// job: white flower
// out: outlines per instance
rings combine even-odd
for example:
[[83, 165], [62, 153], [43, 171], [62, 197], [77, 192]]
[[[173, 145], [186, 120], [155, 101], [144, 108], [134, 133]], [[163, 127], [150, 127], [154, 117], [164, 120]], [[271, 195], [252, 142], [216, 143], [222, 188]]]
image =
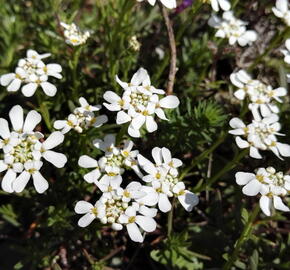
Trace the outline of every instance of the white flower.
[[98, 116], [95, 115], [95, 112], [100, 110], [101, 106], [97, 105], [93, 106], [89, 104], [85, 98], [81, 97], [79, 100], [81, 107], [77, 107], [72, 114], [69, 115], [67, 120], [58, 120], [54, 122], [54, 128], [60, 130], [64, 135], [68, 132], [72, 129], [73, 129], [79, 133], [81, 133], [85, 130], [90, 129], [88, 128], [93, 127], [97, 128], [101, 126], [108, 121], [108, 119], [106, 115], [102, 115]]
[[155, 163], [153, 163], [139, 154], [137, 158], [142, 169], [149, 174], [143, 177], [142, 180], [148, 183], [150, 183], [151, 187], [144, 187], [142, 190], [148, 194], [137, 202], [141, 203], [145, 203], [148, 205], [153, 205], [158, 204], [158, 208], [163, 212], [167, 212], [171, 210], [171, 204], [169, 198], [172, 197], [177, 197], [180, 202], [184, 208], [188, 211], [192, 210], [194, 206], [198, 204], [198, 198], [196, 195], [185, 189], [184, 183], [179, 181], [178, 176], [178, 172], [177, 168], [181, 166], [182, 162], [178, 159], [172, 158], [169, 150], [165, 147], [161, 148], [156, 147], [152, 149], [152, 155]]
[[[278, 158], [282, 159], [281, 156], [286, 157], [290, 157], [290, 145], [278, 142], [276, 135], [284, 135], [279, 132], [281, 128], [278, 115], [272, 114], [264, 118], [261, 118], [258, 113], [254, 113], [254, 118], [251, 124], [245, 125], [242, 120], [238, 118], [234, 118], [230, 120], [230, 126], [234, 129], [228, 132], [236, 136], [236, 142], [239, 148], [250, 148], [250, 156], [257, 159], [261, 159], [262, 157], [259, 152], [259, 150], [271, 150]], [[241, 135], [244, 139], [240, 138]]]
[[92, 205], [91, 203], [84, 201], [80, 201], [76, 204], [75, 208], [75, 212], [78, 214], [86, 214], [81, 218], [79, 219], [78, 224], [81, 227], [85, 227], [89, 225], [93, 220], [97, 218], [102, 219], [105, 215], [105, 207], [102, 203], [98, 202], [97, 201], [95, 205]]
[[153, 232], [156, 228], [156, 223], [154, 219], [157, 213], [157, 210], [153, 208], [149, 208], [136, 202], [136, 199], [144, 197], [147, 194], [141, 190], [143, 185], [137, 182], [131, 182], [124, 190], [120, 187], [114, 187], [110, 185], [104, 185], [100, 184], [98, 185], [103, 193], [101, 197], [94, 206], [88, 202], [82, 201], [78, 202], [75, 208], [75, 212], [79, 214], [86, 214], [78, 222], [78, 226], [84, 227], [90, 224], [93, 220], [97, 218], [104, 224], [108, 224], [116, 231], [122, 230], [125, 225], [129, 235], [132, 240], [136, 242], [142, 242], [144, 240], [139, 227], [146, 232]]
[[238, 89], [234, 94], [237, 99], [244, 100], [247, 96], [250, 100], [249, 109], [251, 110], [255, 110], [259, 109], [263, 117], [270, 115], [272, 113], [279, 113], [279, 108], [273, 103], [276, 101], [281, 103], [282, 101], [281, 97], [286, 96], [287, 90], [283, 87], [281, 87], [274, 89], [269, 85], [267, 85], [260, 81], [252, 79], [250, 75], [244, 70], [239, 70], [239, 71], [231, 74], [230, 79], [231, 81]]
[[257, 194], [261, 194], [259, 203], [261, 208], [265, 215], [270, 216], [271, 214], [271, 208], [273, 207], [278, 210], [285, 211], [290, 211], [290, 210], [282, 201], [281, 197], [285, 197], [289, 193], [290, 189], [290, 175], [285, 175], [281, 172], [277, 172], [272, 166], [267, 168], [259, 168], [256, 174], [243, 172], [239, 172], [235, 174], [237, 184], [244, 186], [242, 191], [245, 195], [250, 196], [256, 196]]
[[133, 75], [130, 83], [123, 82], [116, 76], [116, 80], [125, 91], [123, 93], [122, 98], [110, 90], [104, 93], [104, 99], [109, 103], [104, 103], [104, 106], [111, 111], [118, 111], [117, 116], [116, 123], [121, 124], [130, 123], [128, 127], [128, 134], [133, 137], [141, 137], [140, 130], [145, 124], [145, 126], [148, 132], [153, 132], [157, 130], [157, 124], [155, 121], [155, 113], [160, 119], [167, 120], [163, 109], [171, 109], [175, 108], [179, 105], [179, 101], [177, 97], [172, 95], [167, 96], [159, 100], [159, 95], [163, 95], [165, 91], [158, 89], [151, 85], [150, 77], [145, 69], [141, 68]]
[[215, 35], [217, 37], [223, 38], [227, 38], [229, 41], [229, 45], [234, 45], [236, 42], [241, 46], [251, 45], [257, 38], [257, 34], [255, 31], [246, 29], [246, 25], [247, 23], [234, 17], [233, 12], [231, 11], [226, 11], [225, 13], [224, 11], [222, 18], [220, 18], [213, 14], [210, 19], [209, 18], [208, 24], [218, 30]]
[[71, 45], [74, 46], [78, 46], [84, 44], [90, 36], [90, 32], [88, 31], [83, 32], [79, 29], [80, 28], [73, 23], [71, 24], [67, 24], [63, 22], [60, 22], [61, 26], [65, 29], [64, 31], [64, 35], [66, 39], [66, 43]]
[[139, 152], [136, 150], [132, 150], [133, 144], [131, 141], [123, 141], [119, 147], [114, 144], [116, 139], [114, 134], [109, 134], [105, 136], [104, 140], [97, 139], [93, 141], [94, 146], [99, 149], [106, 153], [98, 161], [93, 159], [88, 156], [81, 156], [79, 160], [79, 166], [86, 168], [93, 168], [94, 170], [86, 174], [84, 178], [87, 182], [92, 183], [99, 185], [111, 186], [115, 188], [119, 187], [122, 181], [122, 175], [127, 169], [131, 169], [135, 171], [137, 175], [141, 175], [136, 158]]
[[230, 10], [231, 6], [230, 2], [227, 0], [203, 0], [203, 2], [208, 3], [210, 3], [213, 10], [217, 12], [218, 12], [220, 7], [222, 10], [226, 11]]
[[129, 236], [133, 241], [138, 242], [143, 242], [144, 240], [143, 236], [142, 235], [138, 226], [139, 226], [146, 232], [153, 232], [156, 228], [157, 225], [155, 221], [152, 216], [140, 215], [138, 215], [136, 209], [132, 206], [127, 208], [125, 212], [120, 216], [119, 221], [120, 223], [125, 225], [128, 232]]
[[276, 7], [273, 7], [272, 10], [275, 15], [276, 16], [282, 19], [286, 25], [290, 26], [290, 16], [289, 5], [288, 0], [277, 0], [276, 3]]
[[32, 97], [39, 86], [43, 89], [44, 93], [49, 96], [53, 96], [57, 93], [57, 88], [52, 84], [48, 80], [49, 76], [61, 79], [62, 75], [59, 73], [63, 70], [59, 64], [45, 64], [42, 59], [50, 56], [50, 54], [39, 54], [33, 50], [28, 50], [27, 54], [25, 59], [20, 59], [14, 73], [5, 74], [0, 77], [0, 84], [3, 86], [7, 86], [7, 92], [17, 92], [23, 83], [21, 90], [25, 97]]
[[[160, 0], [161, 3], [165, 6], [170, 9], [176, 8], [177, 4], [176, 5], [176, 0]], [[147, 0], [147, 1], [150, 5], [154, 6], [156, 2], [156, 0]], [[145, 0], [136, 0], [139, 2], [143, 2]]]
[[42, 193], [46, 191], [48, 187], [48, 183], [44, 178], [39, 171], [44, 163], [40, 160], [43, 158], [50, 162], [59, 168], [63, 167], [67, 161], [66, 157], [62, 154], [50, 150], [63, 142], [64, 136], [59, 132], [54, 132], [43, 142], [39, 141], [44, 139], [43, 133], [33, 131], [36, 126], [41, 122], [41, 115], [35, 111], [29, 111], [25, 120], [23, 110], [21, 106], [17, 105], [10, 110], [9, 115], [12, 126], [12, 130], [10, 130], [7, 120], [0, 118], [0, 135], [2, 139], [0, 141], [0, 149], [3, 149], [3, 160], [0, 160], [0, 172], [7, 171], [1, 183], [2, 189], [7, 192], [22, 192], [32, 175], [35, 190], [39, 193]]

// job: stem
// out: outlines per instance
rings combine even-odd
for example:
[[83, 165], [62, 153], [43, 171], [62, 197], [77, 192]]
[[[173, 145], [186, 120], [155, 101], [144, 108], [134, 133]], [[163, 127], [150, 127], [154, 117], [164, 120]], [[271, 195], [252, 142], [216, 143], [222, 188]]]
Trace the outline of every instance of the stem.
[[246, 149], [245, 149], [235, 156], [231, 162], [227, 163], [227, 165], [221, 170], [207, 181], [207, 183], [206, 183], [199, 188], [197, 192], [199, 192], [205, 190], [214, 183], [221, 177], [226, 173], [234, 168], [238, 164], [240, 160], [248, 154], [249, 150], [248, 148]]
[[165, 7], [160, 2], [158, 3], [162, 13], [165, 23], [167, 30], [168, 37], [169, 41], [171, 58], [170, 59], [170, 69], [168, 79], [167, 90], [167, 94], [169, 95], [173, 93], [173, 89], [175, 80], [176, 70], [176, 64], [177, 60], [176, 53], [176, 45], [174, 33], [172, 25], [172, 22], [171, 22], [167, 11]]
[[259, 204], [257, 204], [251, 214], [240, 236], [235, 245], [235, 248], [230, 258], [226, 263], [223, 268], [223, 270], [227, 270], [231, 269], [231, 267], [235, 262], [236, 261], [240, 250], [245, 241], [248, 239], [252, 232], [254, 225], [253, 227], [253, 223], [257, 216], [259, 212], [260, 206], [259, 208]]
[[205, 158], [211, 153], [225, 140], [228, 135], [228, 133], [226, 132], [224, 133], [222, 133], [220, 137], [217, 140], [210, 148], [203, 152], [197, 157], [194, 159], [193, 160], [191, 164], [182, 172], [180, 177], [180, 181], [182, 181], [187, 175], [199, 162]]
[[173, 214], [175, 203], [175, 198], [173, 198], [172, 204], [172, 208], [168, 215], [167, 226], [167, 237], [169, 238], [172, 232], [173, 222]]
[[36, 92], [36, 98], [39, 106], [39, 110], [49, 131], [52, 131], [52, 124], [51, 124], [49, 111], [46, 106], [44, 102], [43, 102], [39, 92], [37, 90]]
[[73, 52], [72, 67], [72, 83], [73, 97], [76, 102], [77, 102], [79, 97], [78, 96], [78, 90], [80, 79], [79, 77], [78, 79], [77, 73], [78, 67], [78, 63], [81, 51], [81, 47], [76, 47], [78, 48], [74, 48]]

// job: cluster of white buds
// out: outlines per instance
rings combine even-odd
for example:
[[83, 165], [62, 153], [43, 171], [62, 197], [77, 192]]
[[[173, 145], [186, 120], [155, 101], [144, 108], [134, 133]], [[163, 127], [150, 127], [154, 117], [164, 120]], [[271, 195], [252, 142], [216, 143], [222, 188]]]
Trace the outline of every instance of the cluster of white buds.
[[264, 117], [269, 115], [272, 113], [279, 113], [279, 109], [275, 103], [275, 101], [282, 103], [281, 97], [286, 96], [287, 90], [283, 87], [281, 87], [274, 89], [269, 85], [265, 84], [259, 80], [253, 79], [251, 77], [247, 72], [243, 70], [239, 70], [239, 71], [231, 74], [230, 79], [231, 81], [238, 89], [234, 94], [237, 99], [244, 100], [247, 96], [250, 101], [249, 107], [252, 111], [259, 110]]
[[63, 22], [60, 23], [64, 30], [64, 35], [66, 39], [66, 43], [73, 46], [78, 46], [84, 44], [90, 36], [90, 32], [88, 31], [82, 32], [77, 25], [73, 23], [71, 24], [67, 24]]
[[161, 99], [160, 100], [158, 95], [164, 95], [164, 90], [158, 89], [151, 85], [150, 77], [145, 69], [141, 68], [133, 75], [130, 83], [122, 82], [116, 75], [116, 80], [125, 91], [123, 93], [122, 98], [112, 91], [105, 91], [104, 98], [108, 103], [104, 103], [104, 106], [111, 111], [118, 111], [116, 122], [118, 124], [124, 124], [130, 122], [128, 129], [128, 134], [133, 137], [141, 137], [140, 128], [145, 124], [147, 131], [152, 132], [156, 131], [158, 127], [154, 118], [156, 114], [161, 120], [168, 120], [163, 110], [165, 108], [171, 109], [175, 108], [180, 104], [177, 96], [169, 95]]
[[97, 105], [93, 106], [89, 104], [85, 98], [81, 97], [79, 100], [81, 106], [74, 109], [74, 112], [68, 116], [67, 120], [58, 120], [54, 122], [54, 128], [61, 131], [64, 134], [68, 132], [72, 129], [73, 129], [79, 133], [81, 133], [85, 130], [90, 129], [88, 128], [93, 127], [97, 128], [101, 126], [108, 121], [108, 119], [106, 115], [102, 115], [98, 116], [95, 115], [95, 112], [100, 110], [101, 109], [101, 105]]
[[2, 139], [0, 141], [0, 149], [2, 149], [4, 153], [4, 158], [0, 162], [0, 172], [7, 171], [1, 182], [2, 189], [7, 192], [22, 192], [29, 180], [32, 176], [34, 187], [38, 193], [42, 193], [48, 189], [48, 182], [44, 178], [39, 171], [44, 163], [40, 160], [43, 158], [59, 168], [63, 168], [67, 160], [66, 156], [60, 153], [50, 150], [63, 142], [64, 138], [63, 134], [60, 132], [54, 132], [43, 142], [44, 135], [37, 131], [33, 131], [36, 126], [41, 122], [41, 115], [34, 110], [29, 112], [25, 120], [22, 107], [17, 105], [10, 110], [9, 117], [13, 128], [11, 132], [7, 120], [0, 118], [0, 135]]
[[104, 140], [97, 139], [93, 141], [94, 146], [104, 152], [104, 156], [101, 157], [98, 161], [86, 155], [81, 156], [79, 160], [79, 166], [86, 168], [94, 168], [94, 170], [86, 174], [83, 178], [89, 183], [94, 183], [97, 185], [101, 184], [110, 185], [114, 187], [120, 186], [122, 179], [122, 175], [126, 169], [133, 169], [137, 175], [141, 175], [136, 158], [139, 152], [136, 150], [132, 150], [133, 146], [133, 142], [128, 140], [123, 142], [120, 146], [116, 146], [116, 136], [112, 134], [109, 134], [104, 137]]
[[272, 167], [267, 168], [259, 168], [255, 174], [251, 173], [241, 172], [236, 173], [236, 180], [237, 184], [244, 186], [242, 191], [245, 195], [250, 196], [255, 196], [259, 193], [261, 195], [260, 200], [260, 206], [265, 215], [270, 216], [271, 212], [272, 204], [275, 209], [283, 211], [290, 211], [290, 210], [283, 202], [281, 198], [287, 196], [290, 191], [290, 175], [284, 175], [283, 172], [278, 172]]
[[139, 164], [148, 175], [146, 175], [141, 179], [150, 185], [144, 187], [144, 191], [148, 194], [144, 197], [139, 200], [141, 203], [145, 203], [152, 206], [158, 204], [158, 208], [163, 212], [167, 212], [171, 210], [172, 206], [169, 197], [177, 197], [179, 201], [182, 205], [187, 211], [191, 211], [195, 205], [197, 205], [199, 200], [197, 196], [191, 192], [185, 189], [185, 186], [183, 182], [179, 181], [178, 174], [178, 169], [182, 164], [181, 160], [172, 157], [170, 152], [168, 148], [163, 147], [163, 148], [156, 147], [152, 149], [152, 154], [155, 164], [141, 155], [139, 153], [138, 158]]
[[0, 77], [0, 81], [1, 85], [7, 87], [7, 91], [12, 92], [17, 92], [23, 83], [21, 90], [24, 96], [29, 97], [33, 96], [35, 92], [39, 86], [43, 89], [44, 93], [49, 96], [53, 96], [57, 93], [57, 88], [52, 84], [48, 80], [49, 76], [61, 79], [62, 75], [59, 73], [63, 70], [59, 64], [46, 64], [41, 60], [50, 56], [50, 53], [44, 54], [39, 54], [33, 50], [28, 50], [25, 58], [19, 60], [18, 65], [14, 73], [5, 74]]
[[[238, 118], [233, 118], [230, 122], [230, 126], [234, 129], [228, 132], [236, 136], [236, 141], [237, 145], [241, 148], [250, 148], [250, 156], [257, 159], [261, 159], [262, 157], [259, 152], [259, 150], [269, 150], [273, 152], [273, 153], [282, 160], [281, 156], [286, 157], [290, 157], [290, 145], [278, 142], [276, 135], [285, 135], [278, 132], [281, 128], [278, 115], [272, 114], [262, 119], [259, 114], [255, 113], [251, 124], [245, 125], [242, 120]], [[244, 137], [243, 140], [240, 136]]]
[[234, 45], [236, 42], [241, 46], [251, 45], [257, 38], [257, 34], [255, 31], [246, 29], [247, 22], [238, 19], [234, 16], [232, 11], [226, 11], [225, 13], [224, 11], [222, 18], [219, 17], [214, 14], [211, 17], [208, 22], [208, 24], [212, 27], [216, 28], [218, 30], [215, 35], [217, 37], [222, 38], [226, 38], [230, 41], [229, 42], [230, 45]]

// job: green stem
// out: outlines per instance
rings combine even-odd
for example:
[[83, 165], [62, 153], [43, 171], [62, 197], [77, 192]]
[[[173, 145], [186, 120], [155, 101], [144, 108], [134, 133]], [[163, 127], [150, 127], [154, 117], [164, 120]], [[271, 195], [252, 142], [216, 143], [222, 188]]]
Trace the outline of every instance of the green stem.
[[191, 164], [181, 173], [180, 177], [180, 181], [182, 181], [187, 175], [198, 163], [204, 159], [211, 153], [225, 140], [228, 135], [228, 133], [226, 132], [224, 133], [222, 133], [220, 137], [217, 140], [210, 148], [203, 152], [198, 156], [194, 159], [193, 160]]
[[249, 218], [247, 223], [246, 223], [242, 232], [240, 236], [235, 245], [235, 248], [231, 256], [227, 262], [225, 264], [223, 268], [223, 270], [229, 270], [235, 262], [236, 261], [240, 250], [245, 241], [248, 239], [252, 232], [254, 225], [253, 227], [253, 222], [254, 222], [259, 212], [260, 206], [259, 208], [259, 204], [257, 204], [251, 214]]
[[81, 51], [81, 47], [76, 47], [78, 48], [74, 48], [73, 54], [72, 65], [71, 64], [72, 72], [72, 92], [74, 101], [77, 102], [79, 97], [78, 95], [78, 91], [80, 79], [77, 73], [78, 69], [78, 64]]
[[51, 124], [49, 111], [44, 102], [43, 102], [39, 92], [37, 90], [36, 92], [36, 96], [37, 102], [39, 106], [39, 110], [49, 131], [52, 131], [52, 124]]
[[207, 180], [207, 182], [200, 187], [195, 191], [198, 192], [205, 190], [218, 180], [226, 173], [236, 167], [241, 159], [247, 155], [249, 151], [249, 149], [247, 148], [240, 152], [235, 156], [231, 162], [227, 163], [227, 164], [225, 167], [212, 177]]
[[168, 215], [167, 226], [167, 237], [169, 238], [171, 236], [173, 224], [173, 214], [175, 203], [175, 198], [173, 198], [172, 203], [172, 208]]

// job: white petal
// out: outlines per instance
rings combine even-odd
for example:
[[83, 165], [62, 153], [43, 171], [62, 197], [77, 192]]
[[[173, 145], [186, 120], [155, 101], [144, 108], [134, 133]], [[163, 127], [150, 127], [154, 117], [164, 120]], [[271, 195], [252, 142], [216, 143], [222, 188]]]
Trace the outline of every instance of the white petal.
[[86, 155], [84, 155], [80, 157], [78, 163], [79, 166], [85, 168], [94, 168], [98, 167], [98, 162], [94, 159]]
[[130, 223], [126, 225], [126, 226], [129, 236], [133, 241], [142, 243], [143, 241], [143, 237], [138, 227], [135, 223]]
[[270, 210], [271, 206], [271, 199], [267, 196], [261, 196], [260, 200], [259, 201], [260, 207], [264, 214], [268, 216], [272, 215], [271, 214]]
[[4, 139], [8, 139], [10, 136], [10, 132], [9, 128], [8, 121], [2, 118], [0, 118], [0, 136]]
[[84, 175], [84, 180], [88, 182], [89, 183], [96, 183], [100, 177], [101, 175], [101, 173], [99, 169], [96, 169]]
[[33, 183], [35, 188], [38, 193], [43, 193], [47, 190], [49, 186], [48, 182], [42, 175], [39, 171], [36, 171], [36, 172], [32, 174], [33, 179]]
[[21, 85], [21, 82], [23, 82], [19, 79], [15, 78], [7, 88], [7, 91], [11, 92], [15, 92], [18, 91]]
[[178, 196], [179, 201], [186, 211], [190, 212], [191, 210], [192, 212], [193, 207], [197, 205], [199, 201], [199, 200], [198, 196], [193, 193], [189, 191], [185, 190], [185, 194]]
[[238, 147], [243, 149], [244, 148], [248, 148], [250, 146], [248, 142], [244, 140], [239, 137], [236, 137], [235, 139], [236, 143], [238, 146]]
[[94, 209], [94, 206], [90, 203], [86, 201], [78, 201], [74, 209], [77, 214], [84, 214], [90, 212], [93, 207]]
[[151, 217], [143, 216], [139, 215], [137, 216], [136, 217], [136, 222], [144, 231], [149, 232], [153, 232], [156, 228], [157, 225], [154, 219]]
[[91, 222], [95, 219], [95, 215], [91, 214], [92, 213], [88, 213], [86, 214], [81, 218], [80, 218], [78, 222], [78, 226], [82, 227], [86, 227], [91, 224]]
[[180, 101], [179, 100], [176, 96], [170, 95], [168, 96], [167, 96], [163, 98], [159, 101], [159, 105], [164, 108], [168, 108], [171, 109], [175, 108], [179, 105]]
[[246, 94], [244, 90], [240, 89], [236, 91], [235, 90], [234, 95], [235, 97], [240, 100], [244, 100]]
[[242, 190], [245, 195], [250, 196], [254, 196], [256, 195], [260, 192], [261, 188], [262, 183], [255, 179], [251, 181], [246, 185], [244, 186]]
[[142, 127], [145, 122], [146, 118], [144, 115], [140, 114], [137, 117], [133, 118], [132, 123], [131, 122], [132, 127], [136, 130], [138, 130]]
[[33, 110], [28, 113], [24, 123], [23, 130], [25, 132], [29, 132], [33, 131], [36, 126], [41, 122], [41, 115], [37, 112]]
[[17, 105], [11, 109], [9, 113], [10, 121], [12, 125], [14, 130], [17, 131], [18, 131], [22, 130], [23, 126], [23, 121], [24, 123], [23, 116], [23, 110], [21, 106]]
[[2, 180], [1, 185], [2, 189], [6, 192], [12, 193], [14, 191], [12, 187], [12, 184], [16, 178], [16, 173], [11, 169], [9, 169], [6, 173]]
[[51, 149], [57, 146], [63, 142], [64, 140], [64, 136], [61, 132], [57, 131], [52, 133], [51, 133], [49, 137], [45, 140], [43, 144], [43, 148], [47, 150]]
[[141, 137], [141, 135], [139, 129], [135, 129], [130, 125], [129, 124], [128, 130], [128, 134], [132, 137], [137, 138]]
[[13, 186], [13, 190], [18, 193], [23, 191], [27, 184], [31, 176], [31, 174], [26, 171], [23, 171], [15, 180], [12, 185]]
[[49, 150], [43, 153], [43, 157], [49, 162], [51, 163], [58, 168], [63, 168], [67, 160], [66, 156], [64, 154]]
[[290, 157], [290, 145], [277, 142], [276, 145], [277, 143], [277, 147], [280, 153], [283, 157]]
[[29, 83], [25, 85], [21, 88], [21, 90], [24, 96], [29, 97], [33, 96], [38, 86], [37, 83]]
[[107, 102], [111, 103], [115, 103], [121, 100], [121, 98], [115, 93], [111, 91], [106, 91], [103, 96], [103, 97]]
[[15, 77], [15, 73], [7, 73], [9, 74], [5, 74], [0, 77], [0, 84], [3, 86], [8, 86], [12, 81]]
[[287, 212], [290, 211], [290, 209], [283, 203], [282, 199], [278, 196], [273, 196], [273, 201], [274, 207], [275, 209]]
[[57, 91], [57, 88], [52, 84], [48, 82], [43, 82], [40, 84], [43, 90], [46, 95], [52, 97], [53, 95], [54, 97]]
[[156, 131], [158, 128], [157, 124], [152, 116], [147, 116], [146, 119], [146, 127], [147, 131], [151, 133], [152, 132]]
[[165, 213], [166, 212], [170, 211], [171, 209], [171, 204], [169, 200], [167, 195], [163, 193], [160, 193], [159, 196], [158, 206], [161, 211]]
[[229, 124], [232, 128], [237, 129], [244, 128], [245, 126], [245, 125], [241, 119], [237, 118], [234, 118], [230, 120]]
[[242, 172], [238, 172], [235, 174], [236, 182], [239, 185], [245, 185], [250, 181], [254, 179], [255, 179], [255, 174], [251, 173]]
[[117, 114], [117, 116], [116, 123], [120, 125], [121, 124], [127, 123], [127, 122], [131, 121], [131, 117], [126, 113], [123, 111], [119, 111]]
[[253, 147], [250, 147], [250, 156], [257, 159], [262, 159], [262, 157], [259, 152], [257, 148]]

